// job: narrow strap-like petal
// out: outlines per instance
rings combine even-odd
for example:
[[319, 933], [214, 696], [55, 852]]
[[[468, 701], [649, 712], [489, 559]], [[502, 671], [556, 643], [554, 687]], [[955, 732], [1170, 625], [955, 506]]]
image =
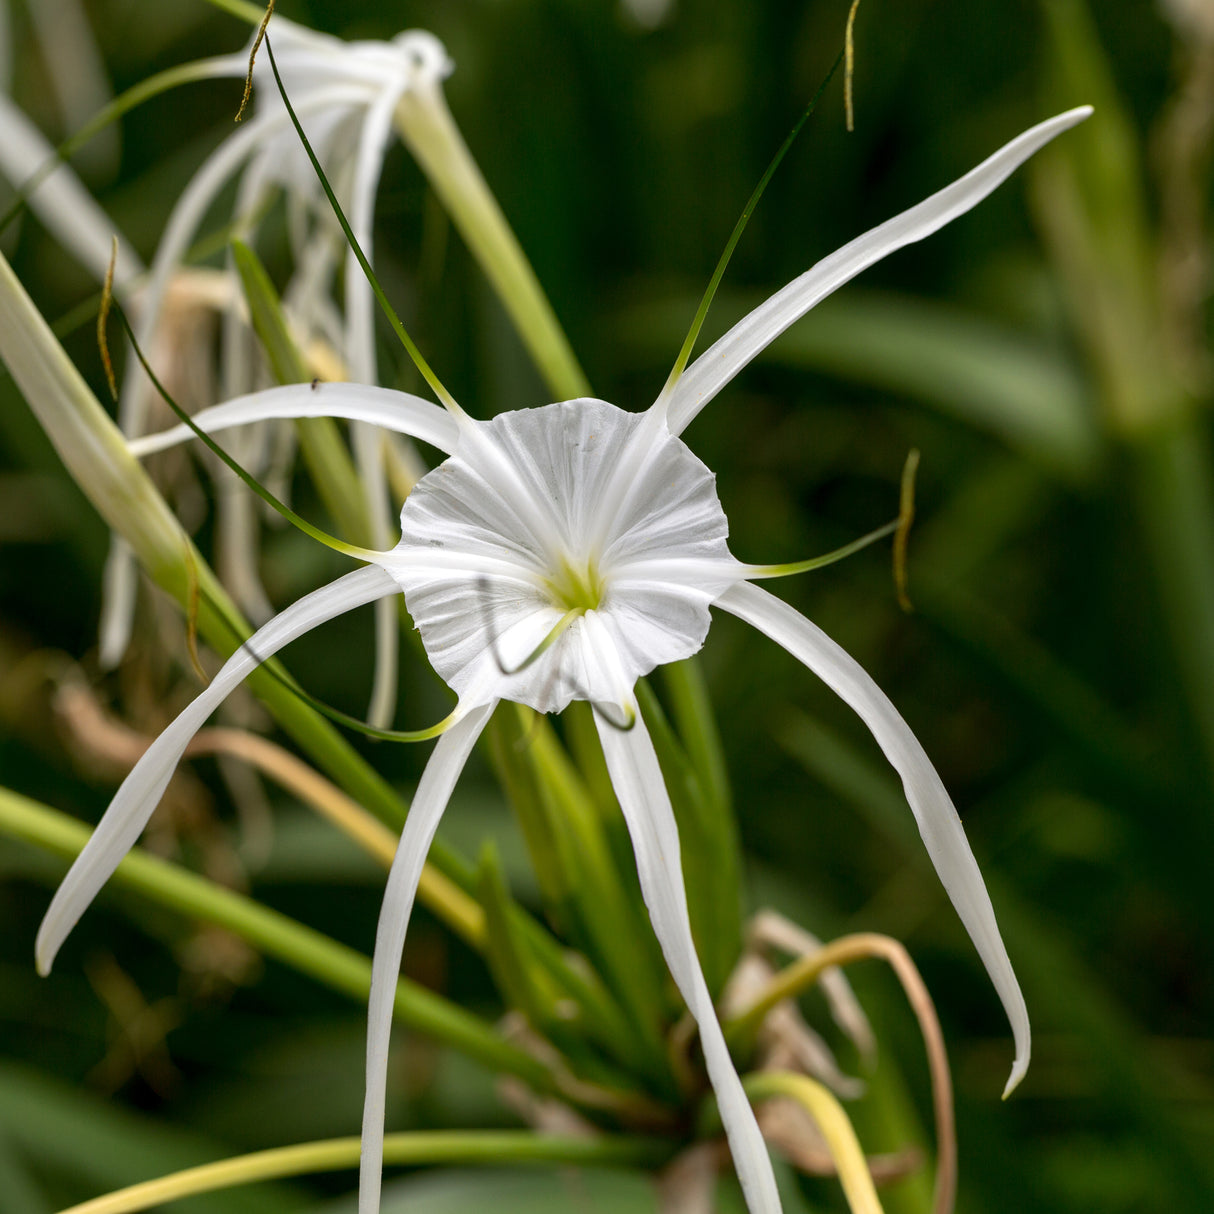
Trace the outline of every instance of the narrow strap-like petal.
[[[384, 90], [369, 107], [360, 133], [351, 197], [351, 224], [355, 237], [369, 262], [373, 260], [372, 244], [376, 193], [393, 114], [407, 83], [404, 77], [393, 87]], [[361, 265], [350, 250], [346, 257], [346, 357], [353, 381], [372, 385], [378, 381], [374, 330], [375, 300]], [[353, 450], [362, 482], [363, 494], [371, 526], [371, 546], [380, 549], [388, 548], [393, 520], [380, 430], [360, 423], [352, 427]], [[399, 624], [394, 606], [386, 601], [377, 607], [375, 661], [368, 721], [378, 729], [388, 726], [396, 705], [399, 640]]]
[[218, 577], [239, 608], [252, 623], [259, 625], [268, 621], [274, 614], [273, 606], [263, 585], [259, 570], [261, 519], [255, 508], [257, 499], [245, 491], [230, 468], [222, 467], [217, 470], [215, 566]]
[[[399, 81], [379, 94], [367, 109], [359, 134], [350, 195], [350, 225], [355, 237], [369, 263], [374, 264], [373, 240], [375, 201], [385, 151], [391, 131], [392, 117], [401, 96], [408, 86], [408, 78], [403, 76]], [[345, 260], [346, 356], [353, 381], [373, 384], [378, 380], [374, 330], [375, 302], [373, 292], [359, 261], [350, 250]]]
[[896, 250], [925, 238], [978, 204], [1027, 159], [1056, 136], [1089, 116], [1091, 107], [1082, 107], [1060, 114], [1024, 132], [958, 180], [913, 207], [864, 234], [818, 262], [745, 317], [692, 364], [678, 380], [667, 399], [668, 423], [672, 434], [679, 434], [708, 402], [756, 355], [815, 305], [860, 272]]
[[[149, 351], [171, 277], [182, 261], [190, 243], [213, 201], [229, 180], [260, 147], [289, 126], [289, 119], [284, 112], [258, 116], [224, 140], [195, 174], [178, 199], [166, 225], [152, 263], [150, 277], [141, 299], [141, 317], [137, 330], [141, 348]], [[149, 396], [143, 371], [137, 367], [123, 382], [118, 418], [125, 434], [133, 437], [142, 431]], [[297, 107], [301, 115], [333, 106], [357, 103], [364, 93], [353, 85], [326, 89], [306, 99]]]
[[[196, 173], [179, 198], [165, 228], [145, 286], [139, 297], [138, 341], [144, 351], [150, 350], [170, 280], [211, 203], [233, 174], [265, 142], [289, 124], [285, 113], [256, 117], [223, 142]], [[127, 649], [132, 628], [136, 572], [123, 544], [113, 541], [108, 559], [107, 583], [115, 592], [102, 599], [101, 654], [103, 666], [115, 666]], [[130, 438], [143, 432], [149, 402], [152, 398], [144, 372], [138, 366], [123, 378], [118, 413], [122, 432]], [[300, 105], [302, 111], [359, 99], [361, 95], [357, 89], [330, 89]], [[211, 61], [217, 74], [230, 74], [238, 68], [231, 56]]]
[[55, 894], [38, 933], [35, 951], [39, 973], [48, 974], [59, 946], [141, 833], [161, 798], [190, 740], [227, 695], [257, 666], [289, 642], [335, 616], [399, 590], [393, 580], [379, 566], [369, 566], [348, 574], [297, 601], [256, 632], [228, 661], [205, 690], [161, 733], [123, 782], [102, 819]]
[[[366, 422], [419, 439], [450, 454], [459, 439], [457, 424], [450, 414], [437, 405], [411, 394], [369, 385], [337, 383], [287, 385], [252, 393], [197, 412], [192, 421], [208, 434], [263, 420], [326, 417]], [[141, 457], [194, 439], [193, 430], [183, 424], [156, 434], [133, 440], [129, 445], [133, 453]]]
[[[118, 229], [67, 164], [60, 164], [41, 182], [28, 199], [31, 208], [50, 232], [99, 282], [104, 280], [110, 260], [112, 239]], [[55, 149], [12, 100], [0, 93], [0, 169], [18, 189], [56, 155]], [[120, 294], [143, 270], [138, 256], [124, 238], [120, 238], [115, 280]]]
[[496, 702], [471, 709], [440, 738], [427, 764], [410, 807], [387, 882], [376, 935], [368, 1013], [366, 1088], [362, 1133], [359, 1214], [378, 1214], [382, 1167], [387, 1068], [393, 1007], [405, 937], [422, 868], [438, 825], [460, 773]]
[[962, 922], [973, 941], [1004, 1006], [1014, 1033], [1015, 1058], [1005, 1095], [1017, 1085], [1027, 1069], [1032, 1048], [1027, 1009], [998, 929], [992, 904], [955, 807], [924, 750], [891, 702], [859, 664], [815, 625], [777, 597], [751, 584], [737, 583], [716, 600], [716, 605], [738, 616], [776, 641], [812, 670], [862, 718], [888, 759], [898, 772], [930, 858]]
[[731, 1060], [694, 946], [686, 900], [676, 822], [652, 742], [639, 715], [632, 729], [621, 731], [596, 713], [596, 720], [612, 783], [624, 814], [634, 850], [642, 892], [656, 934], [673, 977], [698, 1025], [703, 1052], [737, 1171], [751, 1214], [771, 1214], [781, 1209], [769, 1156], [754, 1114]]

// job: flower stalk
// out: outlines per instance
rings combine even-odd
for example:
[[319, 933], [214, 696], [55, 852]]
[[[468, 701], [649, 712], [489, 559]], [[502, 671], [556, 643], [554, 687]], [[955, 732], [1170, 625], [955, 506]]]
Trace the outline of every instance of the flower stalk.
[[[169, 862], [133, 848], [117, 868], [114, 878], [122, 885], [166, 908], [229, 930], [277, 960], [358, 1001], [365, 1001], [371, 983], [371, 962], [367, 957], [296, 921]], [[401, 1022], [463, 1052], [493, 1070], [518, 1076], [541, 1091], [558, 1091], [558, 1081], [541, 1061], [506, 1041], [489, 1024], [455, 1004], [404, 978], [395, 988], [394, 1010]], [[0, 788], [0, 831], [64, 858], [75, 859], [91, 835], [89, 826], [9, 790]]]
[[[663, 1143], [650, 1138], [624, 1137], [579, 1137], [508, 1131], [419, 1131], [385, 1136], [384, 1163], [392, 1165], [531, 1166], [548, 1164], [585, 1167], [656, 1166], [669, 1154]], [[133, 1214], [181, 1199], [255, 1183], [357, 1168], [360, 1142], [354, 1137], [299, 1144], [216, 1161], [122, 1189], [64, 1210], [60, 1214]]]
[[796, 1073], [773, 1071], [755, 1073], [744, 1077], [743, 1085], [747, 1095], [755, 1103], [774, 1098], [790, 1098], [807, 1111], [820, 1130], [835, 1163], [841, 1185], [852, 1214], [884, 1214], [864, 1154], [850, 1120], [838, 1100], [828, 1088], [810, 1077]]
[[394, 118], [399, 134], [420, 166], [495, 290], [555, 400], [589, 395], [589, 384], [533, 270], [452, 117], [438, 81], [409, 90], [398, 102]]

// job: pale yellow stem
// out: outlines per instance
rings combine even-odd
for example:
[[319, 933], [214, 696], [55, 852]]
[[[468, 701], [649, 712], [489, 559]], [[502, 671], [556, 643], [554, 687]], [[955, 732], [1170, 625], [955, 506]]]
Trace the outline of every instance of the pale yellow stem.
[[778, 973], [744, 1012], [723, 1027], [730, 1044], [745, 1041], [774, 1006], [805, 991], [829, 968], [871, 958], [885, 959], [897, 975], [916, 1017], [926, 1049], [932, 1086], [937, 1150], [937, 1168], [933, 1206], [934, 1214], [950, 1214], [955, 1199], [957, 1166], [956, 1134], [952, 1086], [943, 1036], [929, 992], [905, 947], [893, 938], [875, 933], [856, 933], [831, 942], [812, 955], [802, 957]]
[[420, 84], [403, 95], [395, 115], [398, 131], [492, 284], [547, 385], [558, 400], [588, 395], [590, 388], [534, 272], [463, 139], [437, 82]]
[[[215, 753], [233, 755], [253, 765], [337, 827], [384, 866], [390, 868], [398, 842], [397, 835], [309, 765], [271, 741], [250, 732], [226, 727], [200, 731], [186, 750], [188, 755]], [[443, 920], [469, 944], [479, 950], [485, 943], [484, 913], [476, 902], [429, 862], [423, 868], [419, 883], [419, 897], [431, 908], [442, 907]]]
[[836, 1097], [822, 1084], [806, 1076], [790, 1072], [757, 1072], [744, 1078], [744, 1087], [752, 1102], [779, 1097], [789, 1098], [799, 1103], [813, 1119], [821, 1132], [834, 1163], [847, 1201], [852, 1214], [884, 1214], [864, 1154], [849, 1118]]
[[[615, 1165], [651, 1163], [662, 1156], [662, 1144], [643, 1139], [546, 1135], [516, 1131], [426, 1131], [385, 1135], [383, 1155], [385, 1164], [518, 1164], [555, 1163]], [[269, 1180], [357, 1168], [361, 1149], [358, 1137], [318, 1141], [267, 1150], [205, 1164], [119, 1190], [65, 1209], [60, 1214], [133, 1214], [183, 1198]]]

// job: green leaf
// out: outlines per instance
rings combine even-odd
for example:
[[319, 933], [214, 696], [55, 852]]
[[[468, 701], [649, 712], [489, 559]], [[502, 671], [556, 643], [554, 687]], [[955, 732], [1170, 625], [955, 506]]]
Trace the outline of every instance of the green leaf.
[[[265, 953], [332, 988], [364, 1002], [370, 989], [371, 961], [366, 956], [247, 897], [135, 848], [119, 863], [112, 880], [165, 907], [230, 930]], [[515, 1073], [540, 1089], [551, 1088], [553, 1080], [544, 1065], [500, 1037], [491, 1025], [424, 987], [403, 978], [398, 983], [394, 1013], [403, 1022], [473, 1056], [491, 1068]], [[66, 858], [75, 858], [92, 832], [86, 825], [7, 789], [0, 789], [0, 831]]]
[[509, 896], [497, 852], [491, 841], [486, 840], [481, 850], [477, 872], [478, 897], [485, 916], [487, 938], [485, 955], [494, 979], [506, 1002], [526, 1015], [535, 1031], [543, 1032], [552, 1017], [551, 1001], [542, 994], [524, 944], [511, 921]]
[[[693, 762], [647, 680], [641, 679], [637, 686], [638, 699], [656, 750], [678, 825], [683, 869], [693, 936], [708, 986], [714, 996], [719, 994], [741, 951], [741, 908], [737, 834], [731, 806], [711, 784], [717, 761], [709, 759]], [[696, 690], [684, 685], [681, 696], [682, 713], [693, 719], [693, 731], [701, 733], [696, 745], [701, 754], [715, 748], [704, 736], [698, 710], [691, 708]]]
[[627, 1043], [621, 1056], [619, 1040], [612, 1042], [617, 1060], [663, 1079], [669, 1076], [661, 1033], [665, 1022], [664, 968], [639, 898], [629, 897], [636, 883], [624, 880], [615, 864], [598, 811], [546, 719], [520, 706], [503, 705], [490, 726], [489, 735], [494, 761], [525, 835], [548, 910], [601, 974], [626, 1014]]
[[692, 807], [700, 813], [694, 832], [704, 850], [702, 879], [707, 881], [711, 920], [703, 925], [711, 940], [709, 955], [713, 958], [711, 972], [706, 971], [711, 990], [717, 993], [734, 967], [741, 952], [743, 928], [741, 844], [721, 738], [700, 663], [695, 657], [663, 667], [662, 676], [676, 728], [700, 794]]
[[[325, 506], [349, 541], [360, 544], [372, 543], [372, 531], [359, 479], [335, 421], [330, 418], [305, 418], [294, 422], [305, 462]], [[253, 327], [264, 349], [273, 375], [280, 384], [307, 382], [310, 377], [302, 356], [290, 335], [277, 293], [267, 271], [255, 252], [243, 242], [234, 239], [230, 246], [248, 306]]]
[[1096, 107], [1092, 120], [1053, 147], [1044, 149], [1029, 168], [1035, 214], [1052, 250], [1079, 336], [1087, 348], [1109, 426], [1129, 436], [1184, 407], [1186, 394], [1161, 353], [1156, 241], [1149, 225], [1139, 134], [1122, 98], [1087, 5], [1081, 0], [1041, 0], [1046, 32], [1048, 105], [1073, 104], [1079, 99]]

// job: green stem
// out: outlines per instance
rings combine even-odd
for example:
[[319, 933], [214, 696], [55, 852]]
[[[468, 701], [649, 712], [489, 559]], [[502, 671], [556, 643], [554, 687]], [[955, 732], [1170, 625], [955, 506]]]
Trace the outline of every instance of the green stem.
[[[548, 1163], [583, 1166], [655, 1165], [670, 1153], [663, 1143], [647, 1138], [578, 1138], [517, 1131], [424, 1131], [386, 1135], [384, 1142], [384, 1163], [400, 1165], [450, 1164], [531, 1165]], [[359, 1162], [360, 1142], [354, 1137], [313, 1142], [257, 1152], [195, 1167], [126, 1188], [72, 1207], [62, 1214], [131, 1214], [183, 1198], [262, 1181], [356, 1168]]]
[[[170, 863], [133, 848], [116, 869], [113, 880], [161, 905], [231, 931], [272, 957], [363, 1003], [370, 991], [371, 959], [298, 922]], [[540, 1061], [502, 1039], [489, 1024], [447, 1000], [406, 979], [399, 980], [394, 1010], [401, 1022], [467, 1054], [493, 1070], [517, 1075], [535, 1088], [555, 1092], [556, 1080]], [[92, 833], [87, 825], [11, 791], [0, 788], [0, 831], [70, 860], [78, 854]]]
[[804, 1075], [788, 1072], [769, 1071], [748, 1075], [743, 1078], [744, 1089], [752, 1102], [781, 1097], [793, 1099], [811, 1116], [820, 1131], [836, 1168], [851, 1214], [882, 1214], [882, 1209], [866, 1159], [848, 1115], [834, 1095], [822, 1084]]
[[412, 88], [400, 101], [395, 115], [398, 132], [420, 166], [494, 288], [551, 393], [559, 400], [589, 395], [590, 387], [534, 272], [461, 135], [437, 83]]
[[255, 28], [261, 24], [265, 14], [265, 6], [251, 3], [246, 0], [206, 0], [214, 7], [248, 23]]
[[742, 234], [753, 212], [782, 160], [811, 114], [844, 58], [844, 52], [840, 51], [830, 70], [804, 111], [782, 143], [748, 199], [720, 257], [659, 399], [667, 397], [685, 369], [713, 299]]
[[[834, 1164], [852, 1214], [884, 1214], [864, 1153], [847, 1113], [832, 1092], [818, 1081], [800, 1073], [780, 1071], [763, 1071], [743, 1075], [742, 1082], [746, 1095], [753, 1104], [772, 1099], [791, 1099], [809, 1114], [819, 1131]], [[711, 1096], [705, 1100], [698, 1119], [697, 1132], [701, 1137], [719, 1133], [721, 1126], [720, 1112], [715, 1100]]]
[[1131, 450], [1133, 483], [1142, 531], [1154, 568], [1159, 597], [1172, 640], [1179, 680], [1188, 700], [1197, 736], [1206, 757], [1210, 779], [1214, 783], [1214, 469], [1202, 414], [1194, 412], [1137, 436]]

